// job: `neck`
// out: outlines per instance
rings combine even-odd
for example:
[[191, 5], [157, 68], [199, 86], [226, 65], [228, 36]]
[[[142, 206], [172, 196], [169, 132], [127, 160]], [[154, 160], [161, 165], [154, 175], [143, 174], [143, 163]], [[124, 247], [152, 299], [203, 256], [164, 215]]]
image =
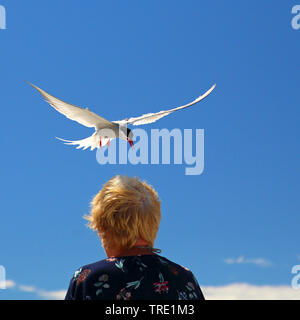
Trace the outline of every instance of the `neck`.
[[142, 239], [139, 239], [134, 245], [133, 247], [124, 249], [123, 250], [107, 251], [106, 252], [108, 257], [128, 256], [141, 255], [154, 255], [157, 253], [155, 253], [150, 250], [146, 248], [139, 248], [141, 245], [141, 247], [146, 246], [150, 246], [150, 244]]

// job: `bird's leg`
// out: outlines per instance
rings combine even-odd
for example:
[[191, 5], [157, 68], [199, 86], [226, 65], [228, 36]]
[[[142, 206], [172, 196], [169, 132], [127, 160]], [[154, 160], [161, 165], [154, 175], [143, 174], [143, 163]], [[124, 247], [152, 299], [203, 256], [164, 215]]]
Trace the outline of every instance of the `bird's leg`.
[[110, 140], [108, 140], [107, 145], [108, 148], [110, 145]]
[[100, 149], [102, 146], [101, 135], [100, 137], [100, 141], [99, 145], [100, 143]]

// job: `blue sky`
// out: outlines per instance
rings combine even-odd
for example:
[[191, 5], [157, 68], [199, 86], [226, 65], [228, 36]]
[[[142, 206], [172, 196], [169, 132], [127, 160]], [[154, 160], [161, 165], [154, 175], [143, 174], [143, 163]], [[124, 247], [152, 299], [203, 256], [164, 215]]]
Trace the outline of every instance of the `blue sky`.
[[[71, 276], [79, 266], [105, 258], [105, 254], [95, 233], [86, 228], [82, 215], [89, 212], [89, 202], [107, 180], [117, 174], [137, 176], [153, 185], [162, 199], [162, 219], [156, 245], [166, 257], [191, 269], [201, 285], [215, 287], [241, 283], [257, 286], [290, 286], [292, 266], [300, 263], [299, 137], [299, 75], [300, 31], [291, 27], [293, 1], [156, 1], [84, 1], [80, 0], [14, 1], [0, 0], [7, 13], [7, 30], [0, 30], [0, 97], [2, 122], [0, 127], [1, 165], [0, 265], [5, 267], [12, 288], [0, 291], [0, 299], [41, 299], [41, 290], [49, 293], [66, 289]], [[26, 79], [54, 95], [71, 103], [89, 108], [110, 120], [116, 120], [183, 104], [195, 98], [216, 82], [217, 88], [205, 101], [187, 110], [169, 116], [144, 128], [149, 132], [155, 128], [205, 129], [205, 169], [200, 176], [184, 176], [184, 165], [98, 165], [95, 152], [79, 151], [56, 140], [55, 136], [71, 139], [79, 139], [89, 136], [93, 131], [67, 119], [54, 110], [27, 84]]]

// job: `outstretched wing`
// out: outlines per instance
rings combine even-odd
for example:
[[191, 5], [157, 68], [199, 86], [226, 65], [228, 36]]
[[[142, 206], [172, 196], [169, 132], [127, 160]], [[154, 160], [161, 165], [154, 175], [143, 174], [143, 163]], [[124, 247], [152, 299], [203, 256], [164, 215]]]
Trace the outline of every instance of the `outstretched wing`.
[[125, 125], [129, 124], [136, 125], [140, 125], [152, 123], [178, 110], [180, 110], [189, 107], [199, 102], [209, 95], [213, 90], [215, 88], [216, 84], [214, 84], [209, 90], [199, 97], [193, 101], [185, 105], [168, 110], [164, 111], [161, 111], [157, 113], [151, 113], [145, 114], [139, 117], [133, 117], [131, 118], [118, 121], [112, 121], [121, 125]]
[[97, 129], [101, 129], [106, 127], [112, 124], [111, 122], [105, 119], [94, 113], [86, 108], [86, 109], [72, 105], [56, 98], [43, 90], [34, 85], [30, 83], [28, 83], [38, 91], [53, 108], [64, 115], [68, 118], [81, 124], [87, 127], [93, 127]]
[[96, 148], [104, 147], [108, 142], [109, 144], [110, 139], [105, 137], [101, 137], [101, 147], [100, 144], [100, 137], [96, 135], [96, 131], [93, 135], [84, 139], [73, 141], [67, 140], [60, 138], [56, 138], [64, 142], [64, 144], [69, 145], [77, 145], [76, 149], [80, 149], [83, 148], [83, 150], [90, 148], [91, 151], [95, 149]]

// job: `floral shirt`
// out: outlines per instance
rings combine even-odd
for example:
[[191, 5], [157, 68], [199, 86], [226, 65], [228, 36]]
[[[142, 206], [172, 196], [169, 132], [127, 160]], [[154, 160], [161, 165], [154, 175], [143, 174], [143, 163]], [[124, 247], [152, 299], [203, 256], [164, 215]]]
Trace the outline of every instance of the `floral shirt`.
[[69, 288], [66, 295], [65, 300], [205, 300], [197, 281], [193, 274], [190, 270], [171, 261], [159, 255], [138, 255], [136, 256], [126, 256], [114, 258], [108, 258], [83, 267], [76, 271], [70, 282]]

